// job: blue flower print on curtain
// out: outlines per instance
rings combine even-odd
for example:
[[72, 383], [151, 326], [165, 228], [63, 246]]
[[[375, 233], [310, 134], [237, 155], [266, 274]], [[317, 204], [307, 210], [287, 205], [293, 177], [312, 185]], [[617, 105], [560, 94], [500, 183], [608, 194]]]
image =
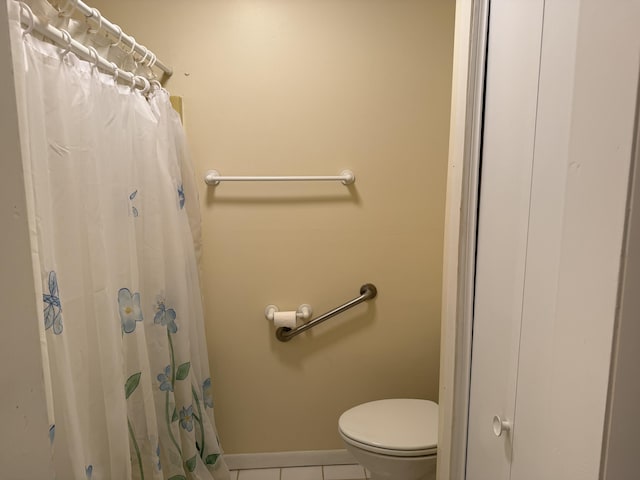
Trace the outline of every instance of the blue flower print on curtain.
[[43, 293], [44, 311], [44, 320], [45, 330], [52, 328], [53, 333], [57, 335], [61, 334], [63, 330], [62, 315], [61, 316], [62, 308], [58, 292], [58, 286], [57, 277], [55, 271], [50, 271], [48, 277], [48, 286], [49, 294]]
[[53, 445], [55, 437], [55, 424], [52, 424], [49, 429], [49, 437], [50, 445]]
[[207, 378], [203, 383], [202, 387], [203, 401], [204, 405], [209, 408], [213, 408], [213, 403], [211, 383], [211, 378]]
[[188, 407], [183, 407], [180, 412], [180, 426], [187, 431], [190, 432], [193, 430], [193, 406], [191, 405]]
[[135, 331], [136, 326], [136, 322], [140, 322], [143, 320], [142, 311], [140, 305], [140, 295], [137, 291], [134, 295], [128, 288], [121, 288], [118, 293], [118, 301], [119, 309], [122, 325], [122, 329], [124, 333], [131, 333]]
[[179, 330], [175, 322], [176, 317], [176, 313], [174, 309], [170, 308], [166, 308], [163, 297], [159, 296], [157, 301], [156, 308], [157, 311], [154, 317], [154, 324], [158, 324], [166, 327], [170, 333], [175, 333]]
[[182, 184], [177, 188], [180, 209], [183, 209], [185, 204], [185, 199], [184, 188]]
[[173, 391], [172, 378], [171, 374], [172, 368], [171, 370], [171, 365], [167, 365], [164, 370], [164, 372], [157, 375], [157, 379], [160, 384], [159, 389], [162, 391]]
[[93, 469], [93, 465], [87, 465], [89, 466], [85, 467], [85, 471], [86, 479], [91, 479], [92, 477]]
[[156, 453], [157, 461], [156, 466], [158, 471], [161, 471], [162, 469], [160, 455], [160, 447], [159, 443], [157, 444]]
[[156, 313], [154, 317], [154, 324], [166, 327], [167, 339], [170, 357], [170, 364], [165, 367], [163, 372], [157, 375], [157, 379], [160, 384], [159, 389], [165, 392], [165, 419], [169, 437], [179, 455], [182, 455], [182, 451], [178, 443], [173, 434], [172, 424], [180, 419], [180, 425], [189, 431], [193, 430], [192, 409], [188, 411], [184, 407], [179, 416], [175, 406], [171, 402], [171, 392], [174, 392], [175, 382], [187, 379], [190, 369], [190, 361], [176, 366], [176, 359], [172, 336], [178, 332], [178, 327], [175, 321], [177, 317], [176, 311], [172, 308], [166, 308], [163, 292], [156, 296]]
[[129, 195], [129, 199], [131, 204], [131, 210], [132, 214], [134, 217], [138, 217], [139, 216], [139, 212], [135, 205], [133, 205], [133, 202], [138, 192], [138, 190], [136, 190]]

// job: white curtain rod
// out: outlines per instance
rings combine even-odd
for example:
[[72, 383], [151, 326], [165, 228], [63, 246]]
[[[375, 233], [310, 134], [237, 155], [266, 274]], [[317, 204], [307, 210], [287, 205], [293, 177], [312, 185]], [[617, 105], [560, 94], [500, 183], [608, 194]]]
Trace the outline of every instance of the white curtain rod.
[[131, 86], [141, 89], [145, 93], [150, 89], [150, 83], [144, 76], [138, 76], [133, 73], [121, 69], [115, 64], [100, 56], [94, 48], [85, 46], [72, 38], [68, 32], [59, 29], [51, 25], [40, 20], [24, 2], [16, 1], [20, 6], [20, 19], [22, 24], [26, 27], [25, 34], [36, 31], [59, 46], [68, 50], [84, 60], [94, 63], [99, 69], [114, 76], [114, 78], [129, 82]]
[[[132, 53], [138, 54], [141, 58], [149, 60], [152, 58], [156, 59], [154, 65], [164, 72], [164, 76], [169, 77], [173, 74], [172, 69], [159, 60], [156, 56], [143, 45], [137, 43], [134, 37], [123, 33], [122, 29], [118, 25], [114, 24], [100, 14], [99, 10], [90, 7], [81, 0], [67, 0], [63, 8], [61, 13], [66, 16], [71, 16], [75, 9], [81, 12], [86, 18], [91, 20], [96, 23], [99, 27], [107, 32], [125, 46], [130, 49]], [[71, 8], [68, 12], [66, 8], [71, 4]]]

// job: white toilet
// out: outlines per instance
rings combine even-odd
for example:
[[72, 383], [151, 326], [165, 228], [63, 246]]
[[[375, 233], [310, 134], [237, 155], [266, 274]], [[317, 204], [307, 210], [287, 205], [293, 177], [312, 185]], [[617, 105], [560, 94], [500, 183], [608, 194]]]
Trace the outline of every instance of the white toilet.
[[339, 432], [348, 450], [360, 464], [370, 471], [372, 480], [435, 480], [438, 424], [438, 405], [432, 401], [416, 399], [388, 399], [370, 402], [353, 407], [342, 414], [339, 419]]

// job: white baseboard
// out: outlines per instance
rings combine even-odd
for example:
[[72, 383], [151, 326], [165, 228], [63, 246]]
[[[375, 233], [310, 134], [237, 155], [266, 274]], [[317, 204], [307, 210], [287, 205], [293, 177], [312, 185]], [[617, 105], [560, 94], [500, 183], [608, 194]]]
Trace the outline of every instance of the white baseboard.
[[276, 452], [232, 454], [225, 454], [224, 457], [229, 469], [234, 470], [262, 468], [274, 468], [329, 465], [335, 465], [356, 464], [357, 462], [353, 456], [344, 449], [338, 449], [336, 450], [291, 451], [287, 452]]

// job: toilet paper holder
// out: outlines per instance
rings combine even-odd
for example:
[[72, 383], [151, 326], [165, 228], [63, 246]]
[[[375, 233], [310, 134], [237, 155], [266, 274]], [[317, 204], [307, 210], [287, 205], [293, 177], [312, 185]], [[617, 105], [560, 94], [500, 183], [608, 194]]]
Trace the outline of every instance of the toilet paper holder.
[[[301, 304], [295, 311], [297, 320], [308, 320], [312, 317], [313, 311], [311, 306], [307, 304]], [[265, 315], [266, 319], [270, 321], [274, 321], [275, 313], [280, 311], [277, 305], [270, 304], [266, 306], [265, 311]]]
[[[291, 326], [280, 326], [276, 331], [276, 338], [282, 342], [286, 342], [303, 332], [355, 306], [365, 301], [375, 298], [377, 295], [377, 288], [372, 283], [368, 283], [361, 286], [359, 296], [321, 315], [298, 326], [292, 325], [296, 322], [291, 321]], [[308, 320], [312, 314], [310, 305], [302, 304], [296, 312], [296, 320], [301, 319]], [[274, 319], [278, 311], [278, 307], [274, 305], [268, 305], [265, 310], [265, 316], [270, 320]], [[308, 306], [308, 310], [304, 309]], [[291, 314], [294, 312], [286, 312]]]

